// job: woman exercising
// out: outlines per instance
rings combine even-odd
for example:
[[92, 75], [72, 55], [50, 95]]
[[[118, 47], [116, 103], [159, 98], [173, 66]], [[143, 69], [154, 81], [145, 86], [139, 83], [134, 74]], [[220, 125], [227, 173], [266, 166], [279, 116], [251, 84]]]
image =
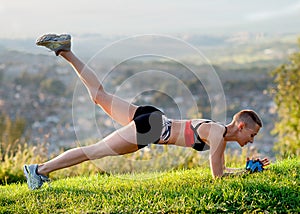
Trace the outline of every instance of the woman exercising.
[[[37, 189], [41, 187], [43, 183], [49, 180], [48, 174], [56, 170], [72, 166], [83, 162], [89, 160], [99, 159], [108, 156], [122, 155], [134, 152], [144, 147], [149, 144], [164, 144], [191, 147], [199, 151], [210, 149], [210, 165], [213, 178], [220, 177], [235, 171], [225, 167], [224, 153], [227, 142], [232, 141], [236, 141], [242, 147], [248, 143], [253, 143], [255, 137], [262, 126], [261, 120], [253, 110], [243, 110], [235, 114], [232, 120], [229, 124], [225, 125], [209, 120], [202, 119], [180, 120], [169, 119], [164, 113], [154, 106], [137, 106], [105, 91], [102, 85], [92, 70], [78, 58], [74, 54], [71, 50], [71, 36], [66, 34], [59, 35], [53, 34], [46, 34], [39, 38], [36, 44], [47, 48], [70, 63], [79, 77], [86, 87], [93, 102], [103, 109], [111, 118], [123, 126], [95, 144], [71, 149], [65, 152], [53, 159], [41, 164], [24, 165], [24, 172], [27, 179], [27, 183], [30, 189]], [[269, 165], [269, 160], [266, 158], [261, 160], [262, 166]]]

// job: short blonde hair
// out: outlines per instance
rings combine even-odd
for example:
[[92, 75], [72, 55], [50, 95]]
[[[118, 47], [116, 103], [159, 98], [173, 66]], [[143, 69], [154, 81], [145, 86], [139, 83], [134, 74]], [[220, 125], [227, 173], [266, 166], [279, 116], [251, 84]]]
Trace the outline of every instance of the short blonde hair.
[[262, 127], [262, 122], [258, 115], [255, 111], [247, 109], [246, 110], [242, 110], [237, 113], [234, 115], [233, 120], [237, 122], [244, 122], [246, 126], [248, 126], [252, 128], [257, 124], [260, 127]]

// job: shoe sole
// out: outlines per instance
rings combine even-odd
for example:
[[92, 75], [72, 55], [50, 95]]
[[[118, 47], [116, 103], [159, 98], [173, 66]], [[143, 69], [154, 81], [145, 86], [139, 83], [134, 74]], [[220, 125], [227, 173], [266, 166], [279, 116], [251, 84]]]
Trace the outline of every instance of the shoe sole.
[[61, 45], [66, 45], [72, 40], [65, 40], [61, 41], [41, 41], [36, 43], [37, 45], [44, 46], [55, 43], [57, 43]]
[[29, 179], [29, 175], [30, 173], [28, 169], [27, 170], [27, 165], [24, 165], [23, 170], [24, 173], [27, 179]]
[[31, 189], [33, 188], [29, 186], [30, 181], [29, 183], [30, 179], [31, 180], [30, 172], [27, 167], [27, 165], [24, 165], [23, 170], [25, 176], [27, 181], [27, 184], [30, 190]]

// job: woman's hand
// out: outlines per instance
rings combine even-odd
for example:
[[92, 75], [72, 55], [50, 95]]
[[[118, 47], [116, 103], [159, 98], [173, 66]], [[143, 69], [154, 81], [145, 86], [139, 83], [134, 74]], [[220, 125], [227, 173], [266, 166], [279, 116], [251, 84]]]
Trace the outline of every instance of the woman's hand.
[[[270, 163], [269, 159], [265, 157], [265, 158], [262, 159], [258, 158], [256, 159], [252, 158], [252, 161], [260, 161], [263, 165], [264, 166], [270, 165]], [[247, 157], [247, 161], [251, 160], [249, 159], [251, 158]]]
[[246, 170], [250, 171], [251, 173], [256, 172], [260, 172], [264, 170], [264, 166], [266, 166], [270, 164], [269, 160], [267, 159], [269, 158], [259, 159], [260, 158], [255, 159], [253, 158], [250, 160], [249, 156], [247, 159], [246, 166]]

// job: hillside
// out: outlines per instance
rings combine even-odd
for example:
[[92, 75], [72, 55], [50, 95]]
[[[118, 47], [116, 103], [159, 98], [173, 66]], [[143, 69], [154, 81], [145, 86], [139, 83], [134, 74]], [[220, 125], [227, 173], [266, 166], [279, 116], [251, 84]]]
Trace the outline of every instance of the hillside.
[[222, 212], [231, 213], [255, 213], [259, 212], [268, 213], [300, 213], [299, 203], [300, 179], [299, 173], [300, 169], [300, 158], [285, 160], [272, 165], [265, 172], [234, 177], [230, 177], [214, 180], [212, 179], [208, 168], [201, 168], [190, 170], [182, 170], [160, 173], [153, 173], [118, 175], [99, 175], [87, 177], [80, 177], [70, 178], [53, 181], [50, 187], [45, 186], [41, 189], [36, 191], [29, 191], [25, 183], [0, 186], [0, 213], [196, 213], [209, 212], [218, 213]]
[[[156, 44], [160, 51], [169, 50], [166, 56], [174, 54], [176, 61], [157, 56], [152, 58], [147, 56], [123, 61], [119, 64], [111, 67], [118, 59], [119, 47], [114, 49], [105, 56], [99, 53], [90, 58], [96, 52], [111, 41], [103, 40], [99, 36], [77, 39], [74, 45], [79, 55], [90, 60], [89, 63], [103, 81], [107, 90], [129, 100], [135, 99], [138, 104], [147, 104], [156, 105], [164, 110], [170, 118], [191, 118], [200, 115], [205, 118], [212, 118], [212, 110], [225, 108], [225, 111], [220, 110], [220, 115], [225, 114], [227, 123], [235, 113], [243, 108], [252, 108], [262, 116], [264, 128], [256, 139], [258, 143], [254, 145], [257, 150], [264, 155], [275, 156], [272, 150], [274, 139], [270, 134], [276, 119], [276, 114], [272, 98], [268, 93], [268, 89], [273, 86], [272, 79], [269, 73], [277, 66], [287, 60], [288, 54], [296, 51], [296, 41], [295, 36], [283, 36], [279, 38], [268, 37], [257, 39], [254, 35], [246, 41], [237, 41], [224, 37], [220, 43], [199, 42], [203, 37], [197, 35], [186, 40], [196, 46], [211, 63], [213, 70], [206, 64], [200, 65], [197, 56], [187, 53], [184, 46], [179, 45], [171, 40], [165, 43], [165, 39], [150, 41], [131, 45], [129, 50], [148, 48], [149, 44]], [[1, 40], [4, 48], [0, 49], [0, 113], [8, 114], [11, 118], [20, 117], [24, 118], [27, 124], [25, 136], [31, 144], [38, 144], [42, 141], [49, 143], [49, 152], [58, 152], [61, 147], [66, 148], [75, 147], [75, 141], [95, 140], [105, 136], [115, 129], [111, 120], [104, 115], [103, 111], [95, 111], [95, 106], [90, 102], [88, 94], [79, 82], [71, 67], [65, 62], [59, 58], [54, 57], [52, 53], [47, 54], [47, 50], [35, 46], [32, 41], [15, 41], [13, 46], [11, 41]], [[221, 90], [215, 92], [209, 88], [215, 86], [214, 82], [206, 81], [206, 76], [208, 69], [217, 75], [221, 82]], [[226, 102], [216, 105], [210, 101], [213, 99], [218, 100], [219, 95], [224, 95]], [[99, 45], [86, 54], [81, 48], [83, 44], [88, 46]], [[160, 71], [154, 75], [150, 75], [153, 70]], [[23, 48], [32, 53], [22, 52]], [[128, 53], [126, 47], [122, 52]], [[192, 103], [196, 103], [197, 110]], [[190, 65], [188, 70], [185, 65]]]

